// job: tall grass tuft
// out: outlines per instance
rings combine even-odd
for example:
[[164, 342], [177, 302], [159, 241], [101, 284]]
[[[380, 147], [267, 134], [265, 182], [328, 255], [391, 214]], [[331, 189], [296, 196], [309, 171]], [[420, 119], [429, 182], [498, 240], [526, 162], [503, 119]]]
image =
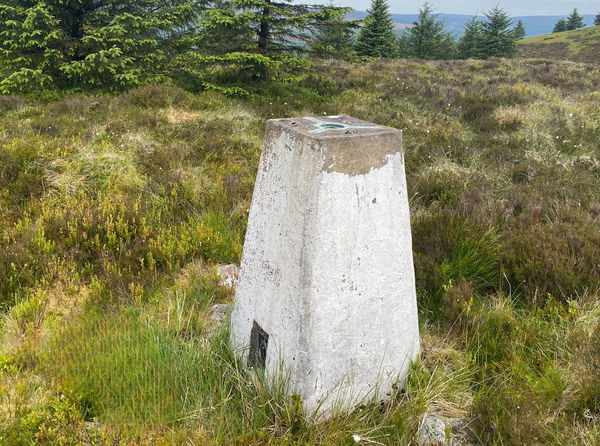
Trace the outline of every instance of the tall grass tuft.
[[493, 230], [489, 230], [479, 236], [474, 236], [468, 235], [457, 246], [450, 257], [443, 261], [441, 266], [442, 276], [445, 283], [466, 281], [471, 283], [475, 291], [481, 292], [498, 288], [500, 280], [499, 259], [500, 244], [498, 234]]
[[121, 314], [103, 315], [95, 311], [89, 312], [78, 321], [70, 324], [51, 341], [43, 356], [46, 372], [67, 392], [85, 407], [85, 415], [89, 418], [100, 416], [106, 421], [127, 426], [155, 426], [173, 423], [183, 418], [198, 406], [202, 387], [207, 378], [206, 371], [214, 368], [214, 358], [207, 357], [205, 350], [192, 345], [178, 342], [158, 327], [141, 323], [136, 312], [132, 310]]

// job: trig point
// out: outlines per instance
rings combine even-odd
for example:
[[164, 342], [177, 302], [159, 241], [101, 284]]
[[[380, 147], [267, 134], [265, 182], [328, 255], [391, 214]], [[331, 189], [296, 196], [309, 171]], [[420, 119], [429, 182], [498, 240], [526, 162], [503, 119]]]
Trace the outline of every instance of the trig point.
[[335, 408], [349, 408], [374, 396], [384, 399], [394, 384], [405, 379], [410, 363], [420, 351], [409, 211], [401, 131], [345, 116], [269, 120], [250, 213], [231, 328], [231, 343], [249, 366], [264, 369], [267, 376], [274, 377], [283, 372], [289, 380], [290, 392], [302, 395], [307, 411], [329, 411]]

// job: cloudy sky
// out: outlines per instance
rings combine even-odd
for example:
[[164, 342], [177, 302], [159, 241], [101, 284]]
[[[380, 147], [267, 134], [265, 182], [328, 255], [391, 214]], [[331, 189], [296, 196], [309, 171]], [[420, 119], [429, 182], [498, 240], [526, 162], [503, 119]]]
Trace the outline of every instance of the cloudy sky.
[[[565, 0], [430, 0], [439, 13], [452, 13], [472, 15], [487, 11], [498, 4], [512, 15], [567, 15], [573, 8], [577, 8], [581, 13], [594, 14], [600, 11], [600, 0], [575, 0], [571, 1]], [[388, 0], [391, 13], [416, 13], [423, 2], [419, 0], [415, 1], [399, 0]], [[358, 10], [367, 10], [371, 0], [334, 0], [334, 4], [350, 6]]]

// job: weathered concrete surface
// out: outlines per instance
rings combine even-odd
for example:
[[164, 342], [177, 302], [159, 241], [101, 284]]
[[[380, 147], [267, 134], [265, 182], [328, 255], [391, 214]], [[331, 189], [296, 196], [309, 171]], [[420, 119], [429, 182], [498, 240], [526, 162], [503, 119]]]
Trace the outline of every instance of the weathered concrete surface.
[[[394, 383], [405, 378], [411, 360], [418, 354], [419, 340], [408, 202], [405, 179], [401, 132], [344, 116], [336, 117], [269, 120], [252, 203], [231, 327], [231, 344], [255, 367], [265, 367], [267, 375], [275, 376], [280, 372], [282, 363], [292, 392], [302, 395], [307, 410], [346, 408], [376, 394], [383, 399]], [[340, 124], [343, 128], [326, 128], [331, 124]]]

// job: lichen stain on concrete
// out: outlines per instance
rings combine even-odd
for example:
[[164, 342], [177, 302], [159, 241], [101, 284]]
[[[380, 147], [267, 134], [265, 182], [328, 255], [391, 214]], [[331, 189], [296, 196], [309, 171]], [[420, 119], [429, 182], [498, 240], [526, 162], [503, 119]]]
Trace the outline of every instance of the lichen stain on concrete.
[[344, 173], [351, 176], [368, 174], [371, 170], [381, 168], [388, 163], [389, 155], [401, 154], [401, 145], [396, 145], [399, 138], [399, 131], [392, 132], [353, 138], [339, 139], [327, 142], [328, 149], [325, 153], [324, 168], [324, 172], [335, 172]]
[[[350, 126], [341, 130], [331, 129], [318, 133], [314, 133], [314, 122], [309, 118], [281, 119], [270, 122], [263, 148], [270, 151], [263, 169], [268, 170], [279, 155], [272, 150], [276, 147], [285, 147], [288, 151], [293, 146], [298, 150], [300, 156], [304, 147], [308, 147], [318, 156], [323, 158], [323, 171], [343, 173], [352, 176], [366, 174], [387, 164], [389, 155], [402, 154], [402, 132], [397, 129], [380, 126], [375, 126], [367, 122], [346, 116], [324, 117], [330, 122], [341, 122], [345, 126]], [[276, 144], [285, 132], [287, 140], [284, 144]]]

